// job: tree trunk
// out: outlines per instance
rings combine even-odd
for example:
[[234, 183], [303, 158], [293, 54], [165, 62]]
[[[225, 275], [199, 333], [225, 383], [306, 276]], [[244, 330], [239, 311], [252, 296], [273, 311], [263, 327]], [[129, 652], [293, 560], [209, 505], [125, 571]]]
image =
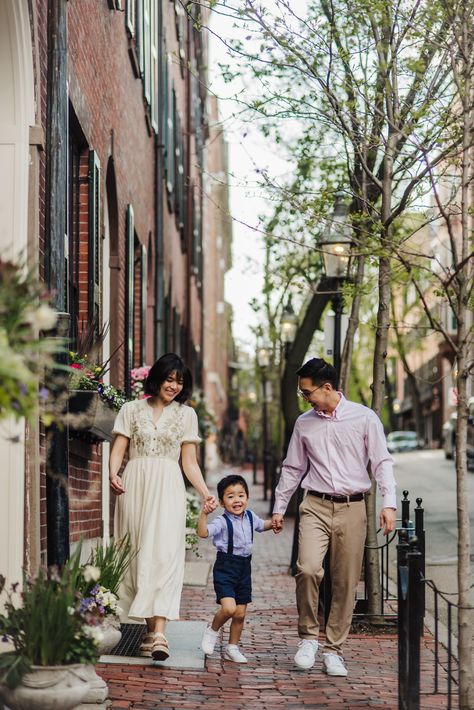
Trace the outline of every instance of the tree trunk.
[[287, 356], [282, 378], [281, 399], [282, 409], [285, 425], [285, 434], [283, 446], [285, 452], [296, 420], [300, 414], [297, 393], [297, 377], [294, 373], [302, 364], [312, 340], [314, 333], [319, 327], [319, 321], [326, 305], [331, 298], [332, 292], [336, 290], [335, 285], [332, 280], [323, 278], [319, 283], [306, 310], [303, 320], [296, 333], [295, 339]]
[[473, 205], [472, 180], [474, 174], [472, 156], [472, 101], [473, 97], [472, 70], [472, 40], [469, 35], [472, 31], [472, 18], [470, 8], [463, 2], [460, 42], [464, 56], [462, 77], [464, 81], [463, 110], [463, 137], [461, 203], [461, 268], [458, 275], [459, 291], [457, 314], [458, 327], [457, 380], [458, 395], [456, 431], [456, 480], [458, 531], [458, 604], [459, 706], [461, 710], [468, 710], [474, 708], [474, 683], [472, 617], [473, 613], [470, 604], [470, 587], [471, 579], [470, 556], [470, 524], [467, 491], [467, 459], [466, 454], [467, 432], [467, 379], [469, 375], [469, 345], [470, 339], [467, 321], [473, 272], [472, 263], [468, 259], [473, 227], [472, 209]]

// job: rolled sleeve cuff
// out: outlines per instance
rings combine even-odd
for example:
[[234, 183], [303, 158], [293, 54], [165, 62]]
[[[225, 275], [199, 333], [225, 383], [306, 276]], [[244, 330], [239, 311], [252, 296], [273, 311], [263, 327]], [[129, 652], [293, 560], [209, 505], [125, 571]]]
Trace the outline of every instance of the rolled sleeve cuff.
[[397, 505], [396, 494], [394, 493], [388, 493], [382, 496], [382, 507], [385, 508], [391, 508], [395, 510], [397, 510]]

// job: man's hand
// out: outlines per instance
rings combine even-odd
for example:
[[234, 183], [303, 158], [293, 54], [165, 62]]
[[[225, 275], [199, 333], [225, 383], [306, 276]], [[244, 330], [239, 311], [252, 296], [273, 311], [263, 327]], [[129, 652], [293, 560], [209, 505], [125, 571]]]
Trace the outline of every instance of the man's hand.
[[283, 528], [283, 515], [279, 514], [273, 514], [272, 519], [272, 528], [274, 533], [277, 534], [281, 532]]
[[388, 535], [390, 533], [395, 529], [396, 521], [396, 511], [392, 508], [383, 508], [380, 513], [380, 519], [379, 517], [380, 527], [382, 530], [384, 535]]

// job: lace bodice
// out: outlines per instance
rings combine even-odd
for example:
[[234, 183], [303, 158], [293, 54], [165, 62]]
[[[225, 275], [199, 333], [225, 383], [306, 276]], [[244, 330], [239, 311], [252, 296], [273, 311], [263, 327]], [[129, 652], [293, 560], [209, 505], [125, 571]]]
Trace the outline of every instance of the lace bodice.
[[202, 440], [198, 435], [198, 421], [195, 411], [191, 407], [174, 402], [165, 407], [156, 424], [153, 420], [153, 411], [146, 399], [127, 402], [120, 410], [115, 421], [113, 433], [126, 436], [130, 439], [129, 454], [129, 459], [141, 457], [166, 457], [179, 461], [181, 450], [181, 444], [189, 442], [198, 443]]

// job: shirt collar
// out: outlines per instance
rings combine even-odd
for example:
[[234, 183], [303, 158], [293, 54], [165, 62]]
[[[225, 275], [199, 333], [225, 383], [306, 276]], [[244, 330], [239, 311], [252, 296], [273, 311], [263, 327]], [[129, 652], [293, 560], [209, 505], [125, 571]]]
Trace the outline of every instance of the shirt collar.
[[333, 419], [341, 419], [341, 413], [344, 408], [345, 404], [347, 401], [342, 392], [340, 391], [336, 391], [339, 396], [339, 401], [334, 410], [331, 414], [322, 411], [318, 411], [314, 410], [316, 415], [324, 418]]

